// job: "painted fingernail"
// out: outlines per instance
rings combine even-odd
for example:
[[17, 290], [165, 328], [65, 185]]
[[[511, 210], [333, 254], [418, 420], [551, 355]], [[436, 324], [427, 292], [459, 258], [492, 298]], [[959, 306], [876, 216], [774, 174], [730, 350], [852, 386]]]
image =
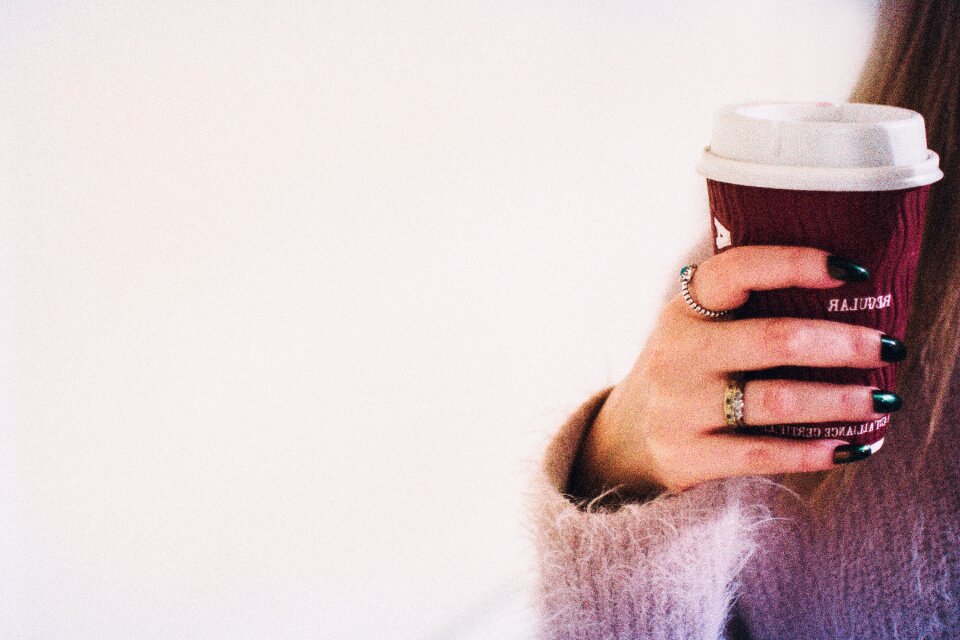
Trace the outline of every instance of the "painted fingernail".
[[869, 273], [867, 269], [860, 265], [840, 256], [830, 255], [827, 259], [827, 268], [830, 276], [838, 280], [849, 282], [861, 282], [869, 279]]
[[872, 394], [874, 411], [878, 413], [889, 413], [894, 412], [900, 409], [902, 405], [902, 398], [898, 395], [892, 392], [880, 390], [874, 390]]
[[862, 460], [868, 457], [872, 454], [872, 449], [870, 445], [858, 445], [849, 444], [836, 447], [833, 456], [833, 460], [835, 464], [842, 464], [854, 462]]
[[902, 361], [906, 356], [906, 349], [903, 342], [884, 333], [881, 337], [881, 359], [886, 362], [895, 362]]

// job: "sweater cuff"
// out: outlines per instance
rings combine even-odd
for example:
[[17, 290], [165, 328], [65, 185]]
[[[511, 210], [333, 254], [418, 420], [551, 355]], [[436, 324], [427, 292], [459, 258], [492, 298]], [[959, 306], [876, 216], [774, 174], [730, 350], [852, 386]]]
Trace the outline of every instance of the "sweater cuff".
[[609, 387], [597, 393], [584, 403], [579, 408], [565, 423], [553, 438], [543, 459], [543, 470], [549, 483], [563, 493], [575, 500], [578, 499], [570, 495], [570, 483], [572, 470], [587, 433], [614, 387]]
[[605, 389], [580, 407], [555, 436], [545, 455], [534, 492], [534, 514], [540, 570], [541, 637], [551, 639], [652, 637], [714, 640], [724, 637], [724, 628], [739, 586], [736, 578], [754, 550], [760, 527], [772, 517], [761, 496], [770, 485], [761, 478], [735, 478], [704, 483], [678, 494], [664, 494], [644, 503], [625, 503], [615, 510], [579, 505], [564, 494], [572, 462], [585, 432], [609, 391]]

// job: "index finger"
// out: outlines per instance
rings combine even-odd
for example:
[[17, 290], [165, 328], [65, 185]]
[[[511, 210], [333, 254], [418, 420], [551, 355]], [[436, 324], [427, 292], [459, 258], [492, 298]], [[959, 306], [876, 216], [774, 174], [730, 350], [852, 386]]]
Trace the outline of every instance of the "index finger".
[[820, 249], [777, 245], [759, 246], [735, 247], [709, 258], [698, 267], [688, 287], [693, 298], [705, 308], [719, 311], [737, 308], [745, 304], [752, 290], [769, 290], [795, 287], [823, 289], [837, 287], [845, 283], [865, 280], [870, 276], [865, 268], [849, 260]]

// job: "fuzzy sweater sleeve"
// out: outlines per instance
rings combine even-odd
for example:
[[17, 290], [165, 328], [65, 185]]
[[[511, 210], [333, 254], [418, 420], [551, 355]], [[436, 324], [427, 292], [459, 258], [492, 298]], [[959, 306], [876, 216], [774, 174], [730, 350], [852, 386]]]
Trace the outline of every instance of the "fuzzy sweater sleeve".
[[762, 522], [770, 521], [770, 511], [757, 499], [758, 490], [751, 478], [708, 482], [678, 494], [665, 494], [646, 502], [625, 504], [614, 510], [576, 503], [564, 494], [570, 469], [585, 432], [607, 396], [609, 389], [594, 396], [572, 415], [552, 441], [546, 453], [534, 493], [537, 540], [540, 571], [540, 637], [546, 639], [610, 639], [643, 638], [697, 640], [743, 637], [730, 613], [738, 589], [737, 576], [751, 554]]

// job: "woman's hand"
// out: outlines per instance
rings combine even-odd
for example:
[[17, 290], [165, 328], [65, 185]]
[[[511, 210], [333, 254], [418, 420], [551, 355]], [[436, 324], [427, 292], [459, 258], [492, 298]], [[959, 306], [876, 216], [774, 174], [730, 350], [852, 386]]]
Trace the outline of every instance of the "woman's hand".
[[[844, 441], [792, 439], [730, 432], [724, 425], [722, 401], [725, 382], [731, 373], [785, 366], [873, 368], [883, 366], [881, 338], [892, 340], [877, 330], [838, 322], [784, 318], [723, 321], [705, 319], [690, 308], [679, 294], [670, 301], [630, 373], [613, 389], [587, 435], [570, 479], [575, 494], [592, 497], [616, 486], [640, 495], [663, 491], [678, 492], [711, 479], [743, 475], [811, 472], [835, 467], [834, 450]], [[831, 288], [844, 285], [842, 264], [828, 268], [828, 253], [819, 249], [772, 246], [751, 246], [728, 249], [699, 265], [689, 291], [703, 307], [715, 310], [735, 309], [745, 303], [751, 290], [766, 290], [792, 287]], [[779, 380], [753, 380], [745, 385], [743, 418], [746, 425], [788, 424], [833, 421], [866, 422], [883, 416], [874, 410], [873, 387]], [[894, 351], [904, 352], [897, 340]], [[890, 357], [890, 344], [883, 352]]]

